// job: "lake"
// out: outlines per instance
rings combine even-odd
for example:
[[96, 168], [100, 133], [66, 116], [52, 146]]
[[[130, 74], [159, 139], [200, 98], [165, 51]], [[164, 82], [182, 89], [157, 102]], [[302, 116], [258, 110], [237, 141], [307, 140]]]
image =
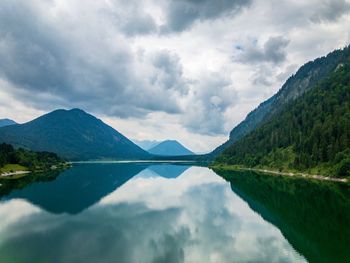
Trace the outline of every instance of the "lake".
[[350, 240], [349, 224], [350, 220], [350, 200], [349, 187], [344, 184], [258, 174], [251, 172], [215, 172], [205, 167], [176, 164], [124, 163], [88, 163], [74, 164], [72, 168], [61, 172], [31, 175], [20, 180], [0, 180], [0, 262], [46, 262], [233, 262], [350, 262], [349, 248]]

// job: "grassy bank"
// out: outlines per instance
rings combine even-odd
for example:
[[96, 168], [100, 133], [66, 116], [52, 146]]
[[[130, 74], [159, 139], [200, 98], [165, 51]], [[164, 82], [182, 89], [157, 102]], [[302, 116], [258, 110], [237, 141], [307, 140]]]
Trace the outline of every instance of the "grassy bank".
[[20, 148], [16, 149], [11, 145], [3, 143], [0, 146], [0, 178], [13, 179], [24, 176], [29, 173], [34, 172], [43, 172], [53, 170], [58, 170], [66, 168], [70, 166], [61, 158], [54, 153], [44, 152], [36, 152]]
[[5, 166], [0, 168], [0, 174], [3, 173], [11, 173], [19, 171], [26, 171], [30, 170], [26, 167], [18, 164], [6, 164]]
[[48, 168], [42, 168], [42, 167], [35, 170], [28, 169], [28, 168], [18, 164], [8, 164], [1, 168], [0, 171], [0, 180], [3, 179], [18, 179], [33, 173], [43, 173], [56, 170], [58, 171], [70, 168], [72, 164], [66, 163], [59, 163], [61, 164], [54, 165]]

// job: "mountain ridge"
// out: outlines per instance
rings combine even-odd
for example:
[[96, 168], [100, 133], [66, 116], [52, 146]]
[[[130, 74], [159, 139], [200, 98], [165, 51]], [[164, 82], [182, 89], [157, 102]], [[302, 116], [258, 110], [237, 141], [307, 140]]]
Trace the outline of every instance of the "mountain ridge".
[[147, 151], [157, 145], [163, 141], [151, 140], [141, 140], [133, 139], [132, 141], [141, 148], [146, 151]]
[[2, 119], [0, 119], [0, 128], [3, 127], [11, 125], [13, 125], [17, 124], [16, 122], [10, 119], [6, 118]]
[[68, 160], [84, 160], [107, 159], [131, 159], [150, 158], [149, 154], [136, 145], [123, 135], [97, 118], [92, 115], [87, 113], [80, 109], [75, 108], [70, 110], [59, 109], [43, 115], [27, 123], [4, 127], [0, 128], [0, 142], [4, 142], [9, 143], [17, 147], [22, 147], [37, 151], [48, 151], [57, 153], [60, 156]]

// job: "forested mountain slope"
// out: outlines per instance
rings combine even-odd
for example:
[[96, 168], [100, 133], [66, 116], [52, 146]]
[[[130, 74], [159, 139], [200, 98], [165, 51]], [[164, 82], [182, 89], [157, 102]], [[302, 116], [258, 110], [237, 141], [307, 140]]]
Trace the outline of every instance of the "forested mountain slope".
[[350, 46], [340, 50], [336, 50], [330, 53], [326, 56], [307, 63], [298, 70], [296, 74], [290, 77], [278, 92], [274, 96], [262, 103], [257, 108], [247, 115], [246, 119], [243, 121], [232, 130], [230, 134], [229, 140], [209, 154], [210, 158], [214, 158], [231, 145], [258, 127], [263, 123], [267, 121], [275, 114], [281, 110], [287, 103], [296, 99], [314, 87], [318, 83], [328, 76], [332, 72], [341, 64], [350, 61]]
[[268, 167], [289, 170], [308, 171], [314, 173], [342, 176], [350, 176], [350, 62], [339, 64], [336, 69], [312, 89], [297, 99], [288, 103], [279, 113], [274, 115], [264, 124], [228, 148], [216, 159], [217, 163], [240, 165], [252, 167]]

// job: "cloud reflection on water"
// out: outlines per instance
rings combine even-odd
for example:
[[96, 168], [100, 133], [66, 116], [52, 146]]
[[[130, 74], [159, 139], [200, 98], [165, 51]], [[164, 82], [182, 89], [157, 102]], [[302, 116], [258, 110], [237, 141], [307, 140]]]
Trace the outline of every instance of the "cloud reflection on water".
[[[210, 170], [206, 168], [192, 167], [176, 178], [165, 178], [155, 175], [151, 176], [148, 169], [141, 172], [112, 193], [102, 198], [100, 202], [76, 215], [57, 215], [40, 211], [15, 220], [2, 231], [0, 251], [0, 260], [4, 261], [15, 258], [27, 262], [80, 262], [83, 258], [84, 262], [226, 262], [301, 262], [305, 261], [288, 243], [277, 228], [265, 221], [231, 190], [230, 185]], [[18, 206], [17, 200], [12, 200], [7, 204], [14, 207]], [[0, 215], [4, 211], [0, 205]]]

